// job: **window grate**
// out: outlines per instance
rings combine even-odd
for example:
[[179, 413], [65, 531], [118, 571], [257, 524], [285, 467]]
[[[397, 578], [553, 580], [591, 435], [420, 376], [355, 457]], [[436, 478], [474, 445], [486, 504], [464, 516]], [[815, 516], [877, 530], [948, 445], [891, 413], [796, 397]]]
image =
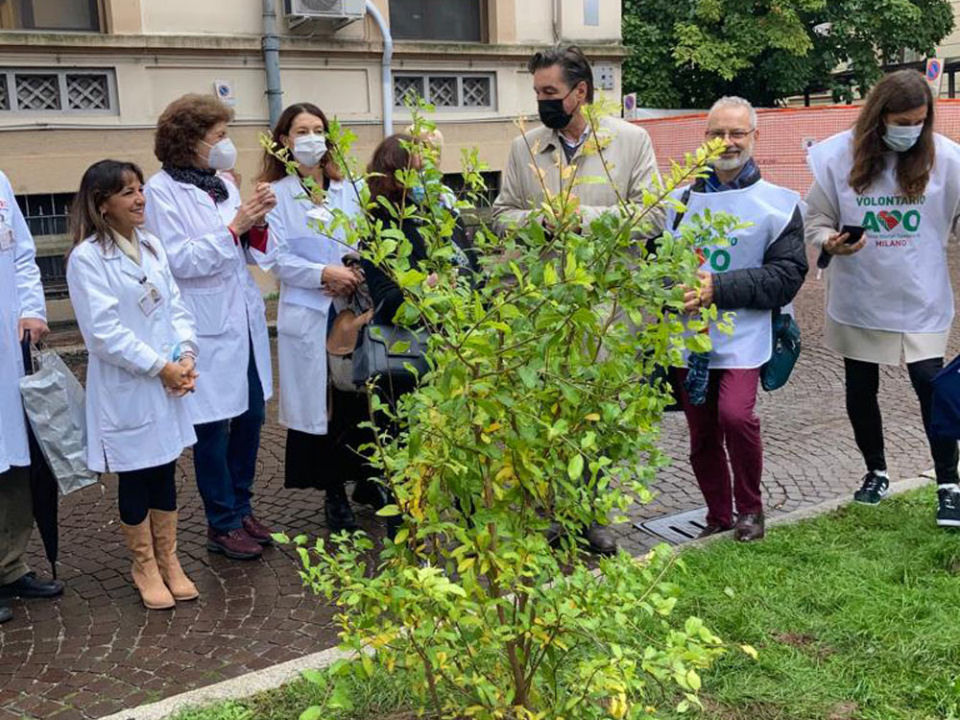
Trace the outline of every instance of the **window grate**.
[[68, 108], [77, 110], [109, 110], [109, 87], [107, 75], [102, 74], [66, 74], [66, 81]]
[[398, 107], [404, 107], [406, 98], [412, 93], [440, 109], [491, 109], [495, 107], [495, 76], [491, 74], [454, 74], [440, 74], [394, 75], [394, 104]]
[[109, 70], [74, 70], [0, 68], [0, 111], [17, 112], [109, 113], [116, 112], [116, 89], [113, 72]]
[[395, 76], [394, 81], [394, 103], [396, 107], [404, 107], [407, 98], [415, 99], [424, 96], [424, 78], [415, 76]]
[[43, 236], [62, 235], [68, 233], [68, 219], [70, 208], [74, 195], [73, 193], [20, 194], [16, 198], [31, 234], [37, 237]]
[[59, 110], [61, 106], [59, 87], [59, 80], [57, 74], [15, 74], [15, 80], [17, 104], [19, 110]]
[[63, 254], [40, 256], [35, 259], [41, 275], [41, 280], [44, 290], [45, 296], [49, 298], [65, 297], [69, 293], [66, 278], [66, 264]]
[[435, 76], [429, 77], [429, 98], [431, 103], [438, 107], [456, 107], [460, 104], [458, 101], [458, 77]]
[[484, 76], [465, 76], [462, 81], [463, 87], [463, 105], [469, 107], [490, 107], [492, 104], [491, 85], [491, 78]]

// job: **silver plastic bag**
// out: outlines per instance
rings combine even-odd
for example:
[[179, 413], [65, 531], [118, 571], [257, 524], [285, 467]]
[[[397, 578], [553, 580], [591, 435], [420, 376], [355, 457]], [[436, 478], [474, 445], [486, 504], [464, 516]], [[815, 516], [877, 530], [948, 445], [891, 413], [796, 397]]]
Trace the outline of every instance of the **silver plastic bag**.
[[33, 356], [35, 372], [20, 379], [20, 389], [27, 416], [42, 453], [58, 483], [60, 494], [65, 495], [97, 482], [97, 474], [87, 468], [86, 454], [87, 436], [86, 430], [84, 389], [74, 375], [54, 350], [43, 350]]

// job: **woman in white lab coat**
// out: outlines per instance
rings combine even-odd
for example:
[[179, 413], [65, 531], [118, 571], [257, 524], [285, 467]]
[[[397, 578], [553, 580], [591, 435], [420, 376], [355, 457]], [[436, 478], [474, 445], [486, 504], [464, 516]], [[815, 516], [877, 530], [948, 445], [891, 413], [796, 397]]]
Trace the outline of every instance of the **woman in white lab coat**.
[[246, 265], [263, 261], [268, 233], [264, 218], [275, 203], [270, 185], [263, 184], [244, 202], [234, 182], [223, 174], [234, 167], [237, 152], [227, 134], [233, 111], [210, 95], [187, 95], [171, 103], [159, 118], [155, 141], [155, 154], [164, 167], [146, 183], [146, 228], [161, 240], [187, 307], [195, 318], [199, 349], [198, 372], [202, 378], [195, 393], [186, 398], [197, 435], [194, 458], [198, 486], [208, 522], [207, 549], [237, 559], [254, 559], [270, 541], [271, 530], [254, 517], [251, 501], [265, 402], [272, 395], [272, 373], [264, 304], [259, 290]]
[[174, 476], [177, 457], [197, 439], [183, 397], [195, 389], [197, 346], [193, 320], [184, 305], [159, 241], [141, 229], [144, 222], [143, 175], [133, 163], [105, 160], [92, 165], [84, 175], [74, 203], [71, 224], [74, 243], [67, 262], [68, 292], [89, 354], [86, 389], [87, 463], [92, 471], [119, 473], [118, 502], [124, 537], [133, 558], [132, 577], [146, 607], [153, 609], [172, 608], [177, 600], [197, 599], [198, 591], [182, 570], [176, 555], [177, 504]]
[[[336, 209], [354, 217], [362, 212], [358, 188], [344, 178], [326, 136], [328, 121], [321, 109], [310, 103], [299, 103], [284, 109], [272, 133], [275, 146], [286, 148], [297, 164], [297, 174], [289, 174], [283, 162], [265, 152], [260, 180], [272, 183], [278, 205], [268, 214], [271, 231], [271, 267], [282, 285], [278, 310], [278, 361], [280, 380], [280, 421], [287, 426], [286, 465], [286, 487], [314, 487], [326, 490], [325, 515], [330, 531], [356, 530], [355, 518], [345, 493], [344, 482], [349, 479], [360, 480], [371, 473], [354, 449], [369, 439], [359, 436], [357, 425], [363, 420], [366, 400], [354, 393], [343, 393], [328, 386], [326, 343], [328, 325], [332, 321], [334, 297], [347, 298], [363, 282], [359, 270], [343, 266], [342, 256], [349, 251], [342, 228], [326, 234], [321, 227], [332, 220]], [[333, 418], [327, 417], [332, 392]]]

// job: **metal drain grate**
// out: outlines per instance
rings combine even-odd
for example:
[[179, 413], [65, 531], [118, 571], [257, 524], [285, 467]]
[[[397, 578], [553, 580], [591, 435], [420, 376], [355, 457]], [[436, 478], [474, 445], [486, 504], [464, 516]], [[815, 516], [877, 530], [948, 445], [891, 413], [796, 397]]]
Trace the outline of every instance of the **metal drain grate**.
[[695, 538], [705, 526], [707, 509], [705, 507], [689, 511], [661, 516], [656, 518], [635, 524], [636, 528], [675, 545], [686, 543]]

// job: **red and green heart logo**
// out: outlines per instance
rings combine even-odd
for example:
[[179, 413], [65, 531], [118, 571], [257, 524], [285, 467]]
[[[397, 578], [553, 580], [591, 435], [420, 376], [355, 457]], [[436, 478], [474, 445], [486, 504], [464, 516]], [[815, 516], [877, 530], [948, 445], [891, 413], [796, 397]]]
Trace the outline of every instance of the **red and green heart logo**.
[[898, 210], [893, 210], [889, 211], [882, 211], [877, 214], [877, 217], [884, 222], [888, 230], [894, 229], [902, 221], [902, 213]]

